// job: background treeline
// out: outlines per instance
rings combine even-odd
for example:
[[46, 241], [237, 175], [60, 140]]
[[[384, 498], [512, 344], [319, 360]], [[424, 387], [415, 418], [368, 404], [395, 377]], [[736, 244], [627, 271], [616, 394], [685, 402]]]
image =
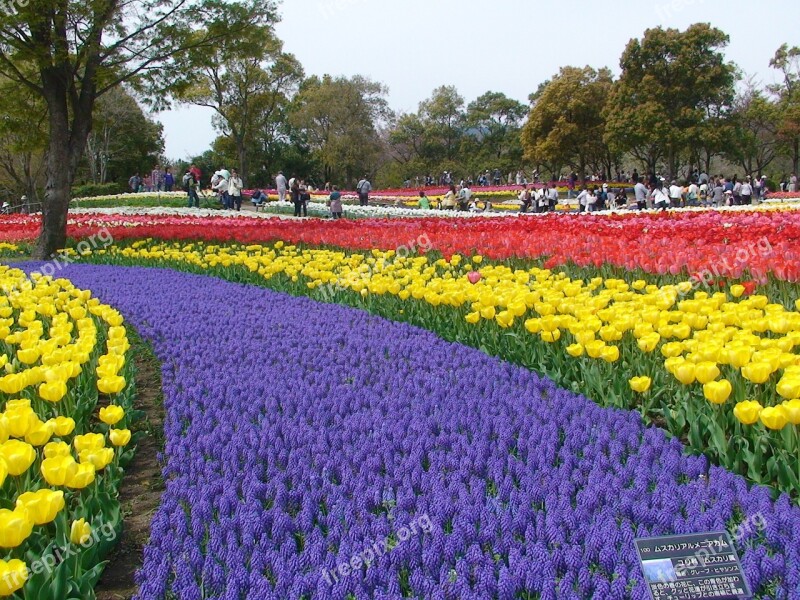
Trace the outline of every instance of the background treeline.
[[[239, 36], [188, 50], [184, 69], [169, 78], [172, 102], [211, 108], [219, 135], [210, 149], [191, 159], [207, 174], [223, 166], [239, 168], [248, 186], [268, 186], [277, 170], [306, 178], [321, 187], [327, 181], [350, 189], [366, 172], [380, 188], [416, 184], [447, 171], [457, 179], [500, 170], [504, 184], [509, 173], [538, 171], [543, 179], [574, 173], [614, 179], [619, 171], [658, 172], [669, 178], [683, 179], [695, 169], [712, 174], [767, 175], [775, 182], [800, 168], [800, 47], [780, 46], [768, 66], [778, 74], [778, 83], [764, 88], [724, 58], [729, 36], [708, 24], [695, 24], [684, 31], [656, 28], [629, 42], [621, 57], [619, 79], [608, 69], [567, 66], [537, 88], [526, 104], [491, 90], [469, 102], [452, 86], [440, 86], [411, 113], [395, 113], [388, 106], [386, 86], [365, 77], [306, 77], [297, 58], [284, 52], [274, 32], [275, 15], [245, 28]], [[149, 99], [153, 109], [166, 108], [168, 104], [147, 97], [146, 91], [121, 86], [102, 96], [94, 108], [94, 123], [76, 179], [73, 193], [124, 191], [133, 172], [147, 173], [156, 165], [172, 164], [179, 175], [186, 163], [165, 159], [162, 126], [144, 113], [135, 98]], [[0, 79], [0, 195], [37, 198], [42, 194], [47, 136], [46, 112], [42, 100]]]

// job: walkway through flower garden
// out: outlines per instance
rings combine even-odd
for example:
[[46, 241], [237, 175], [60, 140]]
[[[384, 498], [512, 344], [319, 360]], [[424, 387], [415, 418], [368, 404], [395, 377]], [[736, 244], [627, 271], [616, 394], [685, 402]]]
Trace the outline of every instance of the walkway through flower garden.
[[644, 429], [635, 413], [602, 409], [521, 368], [510, 366], [475, 350], [442, 341], [433, 334], [344, 307], [323, 304], [209, 278], [162, 270], [72, 265], [62, 274], [116, 308], [151, 342], [162, 364], [166, 414], [165, 490], [139, 577], [141, 598], [345, 599], [421, 597], [430, 598], [647, 598], [632, 540], [638, 536], [734, 528], [747, 519], [760, 522], [737, 543], [752, 590], [776, 598], [800, 598], [800, 510], [784, 500], [773, 502], [764, 488], [748, 490], [744, 480], [717, 468], [708, 469], [704, 459], [683, 457], [681, 446], [656, 429]]

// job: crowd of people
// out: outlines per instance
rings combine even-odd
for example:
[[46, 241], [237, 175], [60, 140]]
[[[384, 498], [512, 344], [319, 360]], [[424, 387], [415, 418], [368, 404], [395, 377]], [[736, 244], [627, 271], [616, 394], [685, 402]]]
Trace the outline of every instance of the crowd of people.
[[[764, 200], [768, 192], [767, 178], [710, 176], [695, 169], [686, 181], [679, 183], [676, 179], [668, 183], [658, 172], [642, 178], [635, 168], [631, 173], [617, 172], [617, 185], [604, 182], [602, 175], [596, 174], [580, 184], [574, 171], [566, 177], [567, 201], [576, 204], [577, 211], [586, 212], [617, 208], [642, 209], [652, 208], [659, 209], [699, 206], [749, 205]], [[456, 184], [451, 173], [444, 171], [437, 181], [430, 175], [421, 179], [424, 185], [442, 184], [447, 190], [443, 197], [431, 201], [424, 190], [419, 192], [418, 208], [432, 209], [482, 212], [492, 210], [490, 200], [481, 201], [473, 194], [471, 177]], [[518, 184], [521, 188], [517, 198], [522, 213], [555, 211], [560, 200], [557, 182], [539, 183], [539, 173], [533, 171], [530, 184], [522, 170], [508, 175], [508, 181]], [[287, 178], [281, 170], [274, 178], [278, 201], [293, 203], [296, 217], [307, 217], [311, 194], [321, 191], [297, 176]], [[210, 181], [210, 188], [224, 209], [241, 211], [244, 182], [235, 169], [222, 168], [214, 173]], [[131, 191], [172, 191], [176, 184], [170, 168], [157, 166], [144, 179], [137, 173], [128, 180]], [[187, 194], [189, 207], [200, 207], [201, 185], [201, 170], [193, 163], [182, 177], [181, 186]], [[341, 190], [327, 182], [324, 187], [331, 218], [341, 218], [343, 211]], [[361, 207], [368, 205], [372, 184], [366, 175], [357, 182], [355, 190]], [[476, 179], [479, 186], [499, 185], [502, 178], [499, 169], [487, 170]], [[270, 197], [265, 190], [257, 189], [250, 194], [250, 200], [255, 207], [263, 207]], [[781, 191], [799, 191], [796, 174], [781, 182]]]
[[170, 192], [174, 190], [175, 182], [171, 167], [167, 166], [162, 169], [160, 165], [156, 165], [151, 172], [143, 177], [137, 172], [129, 178], [128, 184], [129, 188], [132, 193], [143, 192]]

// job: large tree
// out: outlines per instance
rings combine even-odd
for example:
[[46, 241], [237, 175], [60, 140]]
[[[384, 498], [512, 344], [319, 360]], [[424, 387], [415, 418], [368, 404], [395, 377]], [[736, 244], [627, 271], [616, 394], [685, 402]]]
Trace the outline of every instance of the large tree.
[[[93, 128], [88, 137], [84, 163], [86, 167], [84, 176], [93, 183], [100, 184], [112, 181], [125, 183], [134, 172], [146, 173], [156, 164], [158, 157], [164, 150], [163, 125], [146, 115], [133, 96], [121, 86], [109, 91], [99, 99], [95, 106]], [[82, 169], [76, 177], [80, 180]]]
[[778, 134], [783, 152], [792, 162], [793, 171], [796, 175], [800, 169], [800, 47], [796, 46], [789, 48], [786, 43], [777, 50], [775, 55], [770, 62], [770, 66], [780, 71], [783, 78], [782, 82], [771, 87], [771, 91], [777, 96], [779, 103], [779, 119]]
[[350, 78], [325, 76], [321, 78], [313, 76], [305, 81], [296, 97], [291, 116], [292, 124], [303, 133], [305, 140], [322, 167], [321, 177], [327, 182], [351, 185], [366, 173], [375, 172], [382, 149], [382, 143], [378, 131], [382, 123], [389, 115], [385, 86], [360, 76]]
[[[250, 158], [254, 153], [257, 134], [265, 133], [264, 124], [273, 121], [302, 80], [302, 67], [294, 56], [283, 52], [282, 43], [275, 35], [274, 26], [278, 18], [273, 9], [258, 15], [258, 20], [240, 35], [225, 37], [213, 47], [202, 46], [191, 49], [187, 54], [188, 68], [173, 80], [177, 98], [182, 102], [210, 108], [215, 112], [213, 122], [218, 131], [231, 140], [235, 148], [240, 174], [247, 185], [250, 175]], [[240, 13], [247, 8], [233, 4], [228, 10]]]
[[691, 25], [686, 31], [657, 28], [647, 30], [642, 39], [631, 39], [620, 60], [621, 75], [615, 85], [607, 106], [606, 141], [617, 150], [632, 154], [651, 171], [655, 171], [658, 162], [663, 159], [671, 176], [677, 176], [681, 164], [690, 161], [693, 148], [704, 139], [710, 115], [723, 115], [732, 107], [737, 70], [733, 64], [725, 61], [722, 50], [730, 40], [725, 33], [704, 23]]
[[14, 3], [14, 10], [5, 16], [0, 31], [0, 73], [43, 98], [47, 108], [47, 181], [42, 210], [42, 228], [35, 252], [38, 257], [46, 257], [66, 244], [66, 226], [71, 187], [93, 125], [94, 106], [99, 97], [126, 81], [142, 83], [140, 89], [157, 98], [170, 83], [170, 78], [181, 71], [187, 50], [200, 46], [213, 46], [223, 39], [239, 36], [266, 11], [274, 11], [272, 0], [245, 0], [237, 4], [246, 8], [235, 19], [229, 20], [231, 3], [219, 0], [27, 0]]
[[522, 131], [522, 142], [526, 158], [535, 163], [569, 165], [578, 172], [580, 179], [585, 178], [587, 166], [602, 163], [606, 149], [603, 140], [605, 124], [603, 113], [613, 82], [611, 72], [607, 69], [595, 70], [588, 66], [583, 68], [573, 67], [562, 67], [560, 72], [532, 97], [533, 103], [528, 119]]
[[15, 85], [13, 81], [0, 76], [0, 186], [17, 199], [22, 194], [26, 194], [30, 202], [35, 205], [39, 202], [39, 188], [41, 187], [46, 155], [46, 111], [42, 98], [29, 89]]
[[419, 115], [425, 125], [427, 152], [440, 161], [450, 161], [455, 159], [461, 139], [465, 131], [465, 124], [464, 99], [454, 86], [442, 86], [434, 90], [431, 97], [421, 102], [419, 108]]
[[755, 86], [749, 85], [736, 97], [731, 123], [733, 127], [734, 136], [725, 154], [728, 159], [741, 166], [746, 174], [760, 177], [776, 157], [778, 148], [778, 138], [777, 133], [780, 122], [780, 111], [776, 103], [767, 98]]
[[476, 169], [492, 164], [506, 170], [517, 168], [522, 160], [522, 149], [520, 141], [520, 132], [523, 121], [528, 112], [528, 107], [520, 102], [498, 92], [486, 92], [468, 105], [466, 115], [467, 132], [475, 141], [476, 151], [469, 154]]

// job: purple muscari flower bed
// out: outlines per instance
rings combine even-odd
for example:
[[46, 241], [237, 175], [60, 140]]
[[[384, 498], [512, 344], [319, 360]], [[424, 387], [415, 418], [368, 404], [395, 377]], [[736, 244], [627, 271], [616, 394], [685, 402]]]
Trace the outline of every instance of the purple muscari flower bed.
[[162, 362], [166, 410], [165, 489], [138, 577], [140, 598], [289, 600], [310, 599], [527, 599], [648, 598], [632, 539], [637, 537], [728, 529], [734, 535], [750, 585], [762, 597], [800, 599], [800, 510], [785, 497], [773, 502], [766, 488], [748, 488], [744, 480], [699, 458], [684, 456], [681, 444], [656, 429], [644, 427], [636, 414], [604, 409], [528, 371], [406, 325], [392, 323], [349, 308], [333, 306], [209, 278], [156, 269], [70, 266], [63, 274], [120, 309], [152, 344]]

